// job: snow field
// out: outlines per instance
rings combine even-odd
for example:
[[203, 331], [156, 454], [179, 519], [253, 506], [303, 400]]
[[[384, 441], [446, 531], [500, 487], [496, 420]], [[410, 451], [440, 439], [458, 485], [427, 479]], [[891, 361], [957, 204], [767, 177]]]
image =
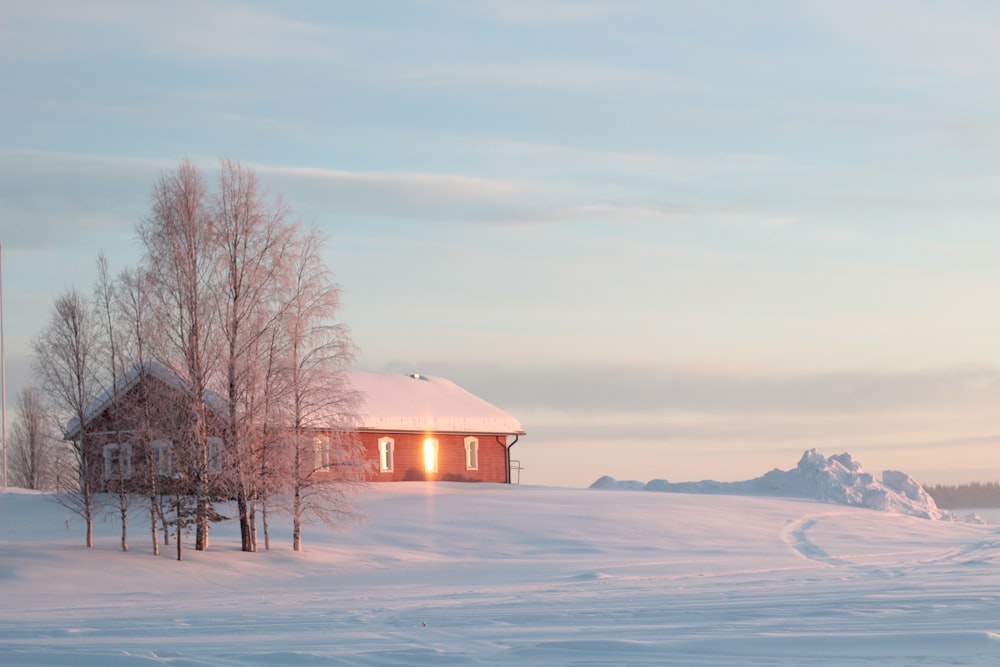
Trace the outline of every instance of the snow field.
[[215, 527], [210, 552], [186, 551], [185, 562], [150, 555], [143, 512], [134, 511], [130, 553], [119, 552], [115, 523], [98, 524], [96, 549], [84, 549], [80, 524], [65, 528], [66, 511], [39, 494], [0, 493], [0, 665], [720, 665], [1000, 665], [1000, 526], [935, 521], [859, 508], [774, 498], [414, 482], [371, 486], [361, 497], [369, 519], [340, 533], [314, 526], [305, 531], [305, 554], [291, 553], [289, 531], [282, 520], [271, 552], [241, 554], [234, 521]]

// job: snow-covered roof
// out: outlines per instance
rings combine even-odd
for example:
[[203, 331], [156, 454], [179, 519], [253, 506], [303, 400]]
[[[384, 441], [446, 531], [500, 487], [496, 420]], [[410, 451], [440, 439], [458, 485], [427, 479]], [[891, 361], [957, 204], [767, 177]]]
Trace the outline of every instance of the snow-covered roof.
[[[155, 361], [148, 361], [141, 365], [136, 363], [125, 375], [119, 377], [114, 387], [109, 386], [94, 400], [85, 408], [84, 417], [88, 423], [103, 412], [111, 403], [115, 396], [123, 396], [141, 379], [144, 367], [146, 376], [154, 377], [180, 392], [184, 390], [183, 380], [174, 372], [165, 365]], [[205, 405], [211, 410], [220, 414], [225, 410], [226, 399], [212, 390], [205, 390], [204, 395]], [[65, 439], [72, 440], [80, 434], [80, 426], [79, 419], [74, 416], [66, 425]]]
[[492, 434], [524, 434], [522, 426], [514, 417], [444, 378], [433, 376], [354, 371], [349, 374], [351, 385], [364, 395], [359, 411], [358, 429], [370, 431], [445, 432]]
[[[348, 374], [351, 385], [362, 394], [357, 423], [358, 430], [405, 432], [451, 432], [506, 435], [524, 433], [521, 424], [512, 416], [446, 379], [432, 376], [353, 371]], [[120, 396], [130, 390], [141, 378], [141, 367], [137, 365], [118, 380], [114, 388], [110, 387], [86, 407], [85, 418], [88, 422], [103, 412], [111, 403], [116, 394]], [[145, 362], [146, 374], [156, 378], [179, 391], [183, 390], [182, 380], [165, 365], [155, 362]], [[221, 414], [225, 409], [226, 399], [215, 392], [205, 391], [205, 401], [209, 409]], [[79, 421], [75, 417], [66, 424], [66, 439], [78, 437], [80, 429]]]

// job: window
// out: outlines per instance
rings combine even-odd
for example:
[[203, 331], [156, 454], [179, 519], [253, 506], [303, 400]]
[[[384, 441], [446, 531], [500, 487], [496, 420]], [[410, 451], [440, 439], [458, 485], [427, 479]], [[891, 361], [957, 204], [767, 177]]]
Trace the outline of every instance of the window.
[[126, 479], [130, 478], [132, 473], [131, 458], [132, 448], [131, 444], [125, 443], [110, 443], [103, 446], [105, 479]]
[[467, 470], [478, 470], [478, 439], [475, 437], [465, 437], [466, 466]]
[[172, 474], [172, 442], [169, 440], [154, 440], [151, 444], [152, 461], [151, 466], [153, 474], [161, 476], [168, 476]]
[[379, 439], [378, 444], [379, 449], [380, 467], [380, 472], [392, 472], [394, 464], [394, 442], [392, 438], [384, 437]]
[[222, 438], [216, 437], [207, 437], [208, 453], [208, 473], [218, 473], [222, 472], [224, 463], [224, 442]]
[[330, 464], [331, 445], [329, 437], [317, 437], [314, 439], [315, 459], [315, 466], [316, 470], [324, 471], [328, 471]]
[[433, 438], [426, 438], [423, 442], [423, 451], [425, 472], [430, 473], [434, 473], [438, 472], [438, 441]]

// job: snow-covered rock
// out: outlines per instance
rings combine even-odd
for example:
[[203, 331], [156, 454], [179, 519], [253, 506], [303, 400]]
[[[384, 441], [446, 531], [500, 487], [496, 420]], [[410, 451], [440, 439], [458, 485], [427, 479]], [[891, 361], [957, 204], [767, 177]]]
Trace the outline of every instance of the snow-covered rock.
[[654, 479], [644, 485], [636, 481], [618, 482], [613, 477], [605, 476], [595, 482], [590, 488], [615, 489], [643, 489], [651, 491], [800, 498], [835, 504], [863, 507], [933, 519], [953, 519], [954, 515], [938, 508], [932, 497], [910, 476], [902, 472], [890, 470], [884, 471], [880, 482], [864, 470], [847, 452], [826, 458], [814, 449], [805, 451], [795, 469], [786, 471], [775, 469], [758, 478], [736, 482], [710, 481], [671, 483], [661, 479]]
[[634, 490], [642, 490], [646, 489], [648, 485], [636, 480], [624, 480], [620, 481], [611, 476], [605, 475], [594, 482], [589, 488], [601, 489]]

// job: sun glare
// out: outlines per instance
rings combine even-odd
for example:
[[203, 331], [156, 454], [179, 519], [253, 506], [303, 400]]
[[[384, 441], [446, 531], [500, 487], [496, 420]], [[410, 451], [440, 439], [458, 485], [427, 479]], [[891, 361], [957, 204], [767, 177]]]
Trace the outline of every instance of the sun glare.
[[423, 445], [424, 462], [425, 466], [425, 472], [437, 472], [437, 441], [432, 438], [425, 438]]

